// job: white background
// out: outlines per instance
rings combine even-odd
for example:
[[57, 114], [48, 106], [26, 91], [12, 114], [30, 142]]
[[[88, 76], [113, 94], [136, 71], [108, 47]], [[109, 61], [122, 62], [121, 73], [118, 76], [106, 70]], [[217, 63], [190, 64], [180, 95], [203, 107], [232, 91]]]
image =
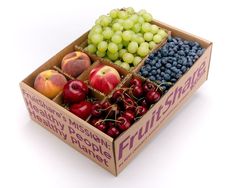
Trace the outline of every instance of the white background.
[[[1, 117], [0, 142], [0, 187], [4, 188], [9, 187], [39, 188], [54, 187], [101, 187], [106, 188], [123, 187], [195, 188], [202, 187], [218, 187], [235, 188], [235, 141], [234, 102], [235, 51], [234, 7], [231, 1], [208, 1], [203, 0], [191, 1], [182, 0], [172, 1], [167, 0], [163, 1], [154, 0], [130, 1], [118, 0], [101, 1], [79, 0], [53, 1], [46, 0], [34, 1], [16, 1], [9, 0], [0, 2], [0, 84]], [[143, 150], [118, 177], [114, 177], [94, 163], [71, 148], [30, 120], [20, 92], [18, 83], [36, 68], [91, 27], [98, 16], [106, 13], [115, 8], [127, 7], [131, 6], [138, 10], [143, 8], [149, 11], [157, 19], [207, 39], [214, 42], [209, 79], [177, 114], [167, 126]]]

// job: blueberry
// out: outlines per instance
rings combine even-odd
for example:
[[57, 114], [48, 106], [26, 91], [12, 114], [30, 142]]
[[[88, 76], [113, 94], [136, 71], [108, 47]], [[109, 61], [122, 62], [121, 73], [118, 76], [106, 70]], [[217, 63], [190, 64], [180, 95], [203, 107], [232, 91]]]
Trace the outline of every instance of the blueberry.
[[153, 66], [154, 64], [155, 66], [156, 62], [157, 61], [153, 60], [152, 61], [151, 60], [149, 64]]
[[157, 71], [156, 70], [152, 70], [151, 73], [152, 75], [156, 75], [157, 73]]
[[151, 60], [155, 59], [154, 58], [154, 54], [151, 54], [147, 57]]
[[185, 56], [185, 52], [183, 50], [179, 50], [181, 51], [178, 51], [178, 54], [182, 56]]
[[193, 41], [189, 41], [189, 44], [192, 48], [194, 46], [194, 42]]
[[159, 68], [163, 71], [165, 70], [165, 67], [161, 66], [163, 67]]
[[177, 81], [174, 77], [173, 79], [172, 77], [171, 82], [175, 83]]
[[148, 76], [152, 76], [152, 73], [150, 72], [149, 71]]
[[169, 74], [165, 74], [164, 77], [165, 80], [168, 81], [172, 78], [171, 77]]
[[164, 65], [167, 63], [167, 59], [166, 58], [162, 58], [161, 63], [162, 61], [163, 66]]
[[165, 73], [163, 72], [161, 72], [160, 75], [164, 77]]
[[198, 46], [200, 46], [198, 42], [194, 42], [194, 46], [200, 47]]
[[177, 72], [176, 77], [177, 79], [181, 77], [183, 75], [178, 73]]
[[183, 40], [179, 37], [175, 37], [175, 38], [178, 42]]
[[165, 73], [170, 74], [173, 72], [169, 69], [168, 68], [165, 72]]
[[156, 63], [155, 66], [157, 68], [161, 67], [161, 64], [160, 63]]
[[183, 45], [183, 41], [179, 41], [178, 43], [179, 45]]
[[169, 63], [167, 63], [166, 66], [166, 68], [170, 68], [172, 65]]
[[173, 52], [177, 52], [178, 50], [178, 46], [174, 46], [173, 50], [175, 51]]
[[158, 80], [162, 80], [162, 77], [159, 75], [157, 75], [156, 78]]
[[163, 92], [166, 90], [166, 86], [162, 86], [160, 87]]
[[148, 76], [148, 71], [143, 71], [142, 74], [144, 77]]
[[151, 61], [148, 57], [145, 61], [145, 64], [149, 64]]
[[155, 81], [157, 79], [153, 76], [149, 76], [151, 77], [147, 77], [152, 81]]
[[140, 71], [142, 72], [146, 70], [144, 65], [143, 67], [141, 67]]
[[162, 56], [160, 52], [158, 52], [157, 55], [158, 58], [161, 58]]
[[175, 60], [172, 64], [174, 66], [176, 66], [178, 64]]
[[186, 66], [182, 66], [181, 69], [182, 72], [185, 73], [187, 69], [187, 67]]
[[163, 56], [167, 56], [168, 55], [168, 51], [167, 50], [163, 50], [162, 53]]
[[162, 73], [161, 72], [160, 68], [159, 70], [158, 68], [156, 72], [158, 73], [156, 74], [158, 74]]
[[186, 44], [189, 44], [189, 42], [185, 40], [184, 43], [184, 44], [188, 45]]
[[203, 54], [204, 50], [203, 48], [202, 50], [198, 50], [197, 53], [197, 54], [199, 57]]
[[176, 45], [178, 42], [174, 37], [172, 40]]
[[176, 73], [178, 73], [179, 70], [176, 68], [175, 67], [172, 71]]
[[180, 69], [182, 66], [181, 64], [177, 64], [176, 67]]
[[175, 77], [177, 75], [173, 72], [169, 75], [171, 75], [171, 77]]

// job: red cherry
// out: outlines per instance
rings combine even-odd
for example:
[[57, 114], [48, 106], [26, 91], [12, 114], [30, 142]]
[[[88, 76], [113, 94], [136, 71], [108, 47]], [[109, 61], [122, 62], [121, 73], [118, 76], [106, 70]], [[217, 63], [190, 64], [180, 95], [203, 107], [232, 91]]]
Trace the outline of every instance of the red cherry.
[[88, 93], [88, 88], [86, 84], [82, 81], [78, 80], [69, 80], [65, 85], [63, 89], [63, 98], [65, 103], [71, 103], [69, 104], [76, 103], [77, 103], [81, 101], [85, 100], [86, 96]]
[[156, 86], [152, 83], [150, 82], [146, 82], [143, 86], [144, 93], [148, 93], [147, 92], [156, 90]]
[[89, 123], [94, 126], [95, 126], [96, 123], [102, 119], [96, 117], [92, 117], [91, 119], [90, 117]]
[[97, 102], [93, 104], [92, 107], [91, 114], [96, 117], [100, 117], [102, 114], [102, 106], [100, 102]]
[[106, 123], [107, 127], [111, 127], [115, 126], [115, 122], [113, 121], [107, 121]]
[[133, 122], [135, 117], [135, 115], [133, 111], [127, 110], [128, 111], [123, 112], [122, 117], [124, 117], [131, 122]]
[[160, 98], [161, 96], [159, 92], [157, 91], [149, 91], [146, 95], [145, 97], [147, 102], [150, 104], [156, 103]]
[[87, 101], [83, 101], [77, 104], [72, 104], [74, 105], [70, 106], [69, 111], [76, 115], [77, 116], [84, 120], [86, 120], [91, 113], [92, 105], [93, 104]]
[[109, 130], [106, 131], [107, 135], [108, 135], [113, 138], [116, 138], [120, 133], [120, 131], [115, 127], [111, 127], [107, 129]]
[[142, 80], [141, 79], [136, 77], [136, 78], [131, 79], [130, 82], [130, 86], [142, 86]]
[[102, 106], [103, 110], [108, 109], [111, 105], [112, 104], [108, 101], [104, 101], [102, 104]]
[[124, 91], [123, 89], [119, 89], [115, 91], [112, 96], [111, 99], [114, 103], [120, 101], [122, 99]]
[[146, 99], [144, 98], [142, 99], [141, 99], [139, 103], [140, 105], [145, 107], [148, 108], [149, 108], [149, 104], [148, 104]]
[[123, 101], [125, 105], [134, 106], [136, 105], [134, 100], [133, 99], [129, 97], [125, 97], [123, 100]]
[[131, 125], [130, 121], [125, 117], [120, 116], [120, 117], [117, 118], [116, 126], [122, 131], [124, 131], [128, 129]]
[[142, 106], [138, 106], [136, 109], [136, 116], [142, 116], [146, 113], [148, 109], [146, 107]]
[[103, 132], [105, 132], [107, 128], [106, 124], [103, 122], [98, 123], [98, 121], [95, 125], [96, 128]]
[[138, 98], [142, 96], [144, 91], [143, 92], [143, 87], [138, 85], [136, 86], [134, 86], [132, 90], [132, 93], [134, 97]]
[[136, 107], [137, 106], [129, 105], [125, 105], [124, 108], [126, 111], [135, 111]]

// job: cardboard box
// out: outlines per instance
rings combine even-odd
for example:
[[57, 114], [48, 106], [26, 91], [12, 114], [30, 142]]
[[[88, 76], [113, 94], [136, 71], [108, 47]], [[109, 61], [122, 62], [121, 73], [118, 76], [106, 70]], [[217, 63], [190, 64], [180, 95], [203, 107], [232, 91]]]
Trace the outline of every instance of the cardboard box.
[[[20, 83], [21, 90], [28, 110], [31, 118], [33, 120], [81, 153], [83, 154], [116, 176], [120, 173], [145, 145], [166, 123], [198, 88], [207, 80], [212, 48], [212, 43], [193, 35], [158, 21], [154, 20], [153, 23], [171, 32], [172, 36], [177, 36], [187, 40], [197, 41], [206, 50], [203, 54], [194, 64], [176, 83], [141, 119], [136, 122], [127, 130], [121, 134], [118, 138], [114, 139], [92, 126], [87, 122], [79, 118], [64, 108], [61, 104], [61, 94], [51, 100], [38, 92], [33, 88], [34, 80], [39, 73], [44, 70], [51, 69], [55, 66], [59, 67], [62, 59], [67, 53], [74, 51], [75, 46], [82, 46], [87, 39], [87, 33], [86, 33], [66, 47], [61, 51], [33, 72]], [[117, 65], [113, 65], [124, 77], [122, 84], [126, 84], [133, 75], [127, 71], [120, 69]], [[105, 61], [95, 63], [83, 74], [78, 78], [85, 80], [92, 67], [99, 63], [109, 63]], [[94, 96], [102, 101], [106, 96], [90, 88]], [[90, 57], [93, 61], [97, 60], [97, 56]]]

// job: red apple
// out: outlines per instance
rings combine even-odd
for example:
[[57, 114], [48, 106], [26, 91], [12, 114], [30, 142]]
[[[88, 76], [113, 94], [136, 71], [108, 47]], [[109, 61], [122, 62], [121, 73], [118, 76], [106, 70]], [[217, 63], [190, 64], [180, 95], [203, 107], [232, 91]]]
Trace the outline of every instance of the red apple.
[[89, 82], [92, 87], [96, 89], [105, 94], [107, 94], [111, 92], [120, 82], [121, 79], [119, 74], [117, 70], [112, 67], [105, 65], [100, 65], [91, 70], [91, 71], [89, 75]]

